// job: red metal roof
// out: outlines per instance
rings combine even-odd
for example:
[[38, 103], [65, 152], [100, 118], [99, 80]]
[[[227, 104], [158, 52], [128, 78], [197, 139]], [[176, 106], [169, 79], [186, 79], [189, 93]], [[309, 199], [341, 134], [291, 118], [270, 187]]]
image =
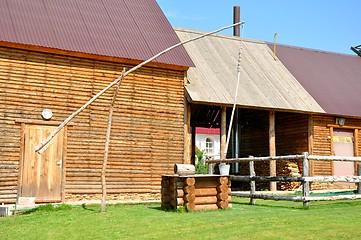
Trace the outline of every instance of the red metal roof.
[[[146, 60], [161, 51], [179, 42], [179, 39], [155, 0], [36, 0], [1, 0], [0, 5], [0, 41], [38, 46], [85, 53], [136, 60]], [[193, 66], [193, 62], [182, 46], [158, 58], [156, 62], [186, 67]]]
[[[357, 116], [361, 116], [361, 58], [357, 56], [335, 53], [303, 48], [281, 45], [277, 45], [277, 56], [291, 73], [319, 104], [324, 109], [326, 113], [334, 115]], [[273, 44], [269, 43], [269, 47], [273, 50]]]
[[196, 133], [199, 134], [203, 134], [218, 135], [220, 134], [220, 128], [210, 128], [200, 127], [196, 127]]

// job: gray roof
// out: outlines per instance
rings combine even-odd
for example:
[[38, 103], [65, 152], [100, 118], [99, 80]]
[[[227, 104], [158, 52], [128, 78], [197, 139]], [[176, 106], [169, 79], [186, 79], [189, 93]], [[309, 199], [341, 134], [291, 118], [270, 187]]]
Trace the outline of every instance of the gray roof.
[[[238, 106], [246, 107], [305, 112], [324, 113], [324, 111], [312, 97], [289, 72], [280, 61], [274, 61], [272, 52], [265, 42], [242, 39], [237, 37], [233, 37], [221, 35], [214, 35], [184, 45], [195, 65], [188, 70], [187, 76], [189, 81], [186, 87], [187, 93], [190, 101], [194, 103], [198, 103], [222, 105], [229, 105], [233, 104], [237, 80], [237, 69], [239, 50], [241, 47], [241, 73], [239, 91], [237, 101]], [[180, 39], [183, 40], [202, 34], [201, 32], [175, 28], [176, 32]]]
[[[34, 0], [0, 0], [0, 42], [6, 42], [50, 48], [83, 53], [94, 54], [104, 56], [143, 61], [148, 59], [159, 52], [179, 42], [178, 38], [170, 24], [155, 0]], [[156, 61], [162, 63], [180, 66], [193, 66], [192, 62], [182, 46], [160, 57]]]
[[[316, 50], [283, 45], [277, 45], [277, 55], [282, 62], [304, 87], [322, 107], [327, 114], [350, 116], [361, 116], [361, 57], [353, 55], [342, 54]], [[272, 44], [268, 45], [273, 48]]]

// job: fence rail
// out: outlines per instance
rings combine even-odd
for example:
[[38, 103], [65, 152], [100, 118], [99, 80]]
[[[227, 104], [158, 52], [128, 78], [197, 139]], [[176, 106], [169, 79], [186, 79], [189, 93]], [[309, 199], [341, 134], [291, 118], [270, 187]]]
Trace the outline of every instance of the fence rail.
[[[303, 202], [304, 207], [310, 207], [310, 201], [344, 200], [355, 199], [361, 199], [361, 176], [309, 176], [309, 161], [338, 161], [361, 162], [361, 157], [351, 157], [329, 156], [320, 156], [308, 155], [307, 151], [301, 155], [276, 156], [264, 157], [250, 157], [244, 158], [218, 159], [206, 160], [206, 164], [245, 162], [249, 162], [250, 175], [246, 176], [231, 176], [231, 181], [243, 181], [250, 182], [250, 193], [246, 193], [232, 192], [232, 196], [249, 197], [251, 204], [255, 204], [255, 199], [284, 200], [289, 200], [299, 202]], [[293, 160], [296, 159], [302, 159], [302, 166], [303, 168], [302, 177], [278, 176], [255, 176], [254, 161]], [[310, 182], [339, 182], [358, 183], [358, 194], [354, 195], [345, 195], [321, 197], [310, 196]], [[255, 182], [300, 182], [302, 185], [302, 196], [283, 196], [271, 194], [258, 194], [255, 190]], [[358, 174], [360, 175], [360, 166], [359, 164]]]

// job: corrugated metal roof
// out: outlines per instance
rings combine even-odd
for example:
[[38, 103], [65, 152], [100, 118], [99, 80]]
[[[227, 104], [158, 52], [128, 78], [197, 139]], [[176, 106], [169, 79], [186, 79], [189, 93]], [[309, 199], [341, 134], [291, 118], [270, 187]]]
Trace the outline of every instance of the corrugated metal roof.
[[[0, 41], [24, 44], [92, 54], [136, 60], [146, 60], [161, 51], [179, 42], [179, 39], [155, 0], [45, 0], [1, 0], [0, 5]], [[182, 46], [158, 58], [156, 62], [180, 66], [193, 66], [192, 61]]]
[[[274, 61], [272, 53], [265, 42], [247, 40], [236, 37], [232, 37], [221, 35], [214, 35], [184, 45], [196, 66], [189, 69], [187, 75], [189, 82], [186, 86], [186, 90], [192, 102], [214, 104], [229, 105], [233, 104], [237, 80], [237, 68], [239, 51], [240, 47], [242, 48], [241, 61], [241, 74], [239, 92], [237, 100], [237, 104], [240, 106], [273, 109], [278, 109], [307, 112], [324, 112], [322, 108], [316, 102], [279, 61]], [[203, 33], [182, 29], [175, 29], [181, 40], [187, 39]]]
[[[284, 45], [277, 45], [277, 53], [278, 57], [282, 62], [301, 84], [313, 97], [328, 114], [351, 116], [361, 116], [361, 58], [357, 56], [315, 50], [288, 46]], [[269, 47], [273, 48], [273, 44], [269, 44]]]

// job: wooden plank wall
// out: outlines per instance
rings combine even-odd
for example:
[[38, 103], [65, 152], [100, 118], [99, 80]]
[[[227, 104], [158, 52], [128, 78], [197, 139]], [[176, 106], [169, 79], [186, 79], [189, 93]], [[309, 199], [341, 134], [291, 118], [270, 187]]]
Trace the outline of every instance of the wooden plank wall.
[[[172, 173], [173, 163], [182, 163], [183, 153], [184, 72], [143, 67], [123, 81], [116, 103], [107, 173], [109, 194], [137, 193], [160, 193], [161, 174]], [[20, 152], [21, 124], [15, 123], [15, 119], [41, 121], [41, 111], [47, 107], [53, 111], [53, 119], [43, 124], [63, 120], [80, 107], [89, 99], [120, 75], [123, 67], [131, 68], [122, 64], [27, 51], [0, 47], [0, 202], [14, 202], [16, 198]], [[76, 194], [94, 194], [101, 193], [100, 176], [104, 151], [105, 134], [109, 104], [113, 91], [109, 91], [73, 120], [74, 125], [68, 127], [67, 138], [66, 183], [65, 190], [67, 195]]]
[[[314, 134], [313, 155], [322, 155], [324, 156], [333, 155], [331, 148], [331, 141], [332, 141], [330, 133], [330, 125], [336, 126], [336, 117], [332, 116], [313, 116], [314, 128]], [[328, 175], [332, 174], [332, 162], [326, 162], [314, 161], [314, 175]], [[349, 118], [345, 118], [345, 129], [352, 129], [357, 128], [361, 129], [361, 119]], [[356, 156], [361, 154], [361, 147], [359, 143], [358, 148], [356, 152]], [[358, 133], [358, 144], [361, 140], [361, 136]]]
[[288, 155], [300, 154], [304, 152], [308, 151], [308, 115], [304, 114], [293, 113], [277, 112], [276, 115], [276, 142], [277, 156]]
[[[334, 117], [324, 116], [314, 116], [313, 119], [314, 127], [313, 150], [313, 155], [329, 156], [332, 155], [331, 150], [330, 128], [326, 125], [335, 123]], [[317, 176], [328, 175], [332, 175], [332, 162], [313, 161], [312, 175]]]

